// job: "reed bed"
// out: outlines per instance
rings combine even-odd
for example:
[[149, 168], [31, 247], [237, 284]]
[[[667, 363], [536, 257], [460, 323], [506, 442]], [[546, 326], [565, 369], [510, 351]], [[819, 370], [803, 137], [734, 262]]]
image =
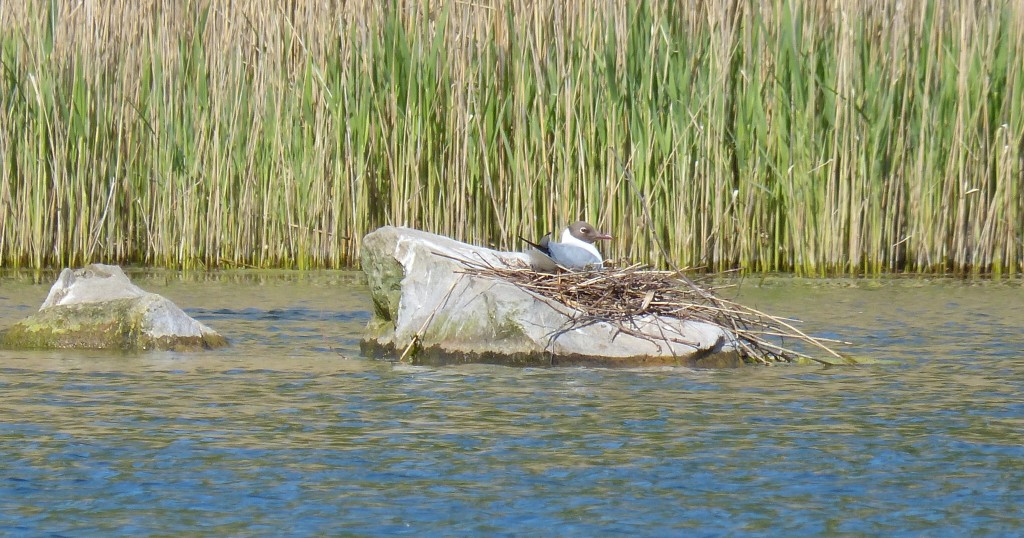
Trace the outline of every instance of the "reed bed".
[[617, 235], [607, 255], [662, 267], [685, 266], [808, 274], [910, 272], [1017, 274], [1024, 270], [1024, 9], [1018, 0], [927, 2], [824, 1], [505, 1], [439, 2], [424, 0], [290, 2], [28, 0], [0, 5], [0, 267], [57, 267], [97, 261], [173, 267], [345, 267], [356, 263], [362, 235], [383, 224], [407, 225], [498, 248], [513, 248], [515, 236], [537, 237], [581, 217]]

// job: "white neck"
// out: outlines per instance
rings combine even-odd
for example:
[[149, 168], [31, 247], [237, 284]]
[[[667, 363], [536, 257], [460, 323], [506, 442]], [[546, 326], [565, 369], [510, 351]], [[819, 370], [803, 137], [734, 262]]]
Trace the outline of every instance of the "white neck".
[[561, 237], [561, 243], [575, 246], [586, 250], [596, 256], [600, 260], [604, 260], [600, 253], [594, 245], [581, 240], [572, 235], [572, 234], [568, 228], [563, 230]]

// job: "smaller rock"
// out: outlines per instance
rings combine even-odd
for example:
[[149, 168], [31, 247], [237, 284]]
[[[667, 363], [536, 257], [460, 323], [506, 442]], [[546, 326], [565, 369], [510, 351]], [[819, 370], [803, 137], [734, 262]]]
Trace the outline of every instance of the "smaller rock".
[[93, 264], [77, 270], [64, 269], [54, 284], [39, 311], [11, 327], [0, 336], [0, 345], [7, 348], [66, 348], [138, 350], [167, 350], [186, 351], [215, 348], [228, 345], [224, 337], [186, 314], [171, 301], [157, 294], [147, 292], [132, 283], [119, 266]]

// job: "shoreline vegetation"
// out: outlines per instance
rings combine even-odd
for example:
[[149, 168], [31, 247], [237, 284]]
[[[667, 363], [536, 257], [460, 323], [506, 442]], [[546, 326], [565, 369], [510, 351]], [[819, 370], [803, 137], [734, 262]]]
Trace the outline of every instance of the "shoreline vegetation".
[[617, 236], [604, 250], [606, 257], [667, 266], [806, 275], [916, 273], [1017, 276], [1024, 272], [1024, 6], [1015, 0], [928, 2], [825, 1], [716, 2], [398, 1], [251, 2], [163, 1], [120, 2], [27, 0], [0, 5], [0, 268], [47, 268], [101, 262], [180, 268], [248, 267], [337, 268], [356, 264], [362, 235], [384, 224], [409, 226], [500, 249], [521, 250], [518, 236], [534, 238], [583, 217]]

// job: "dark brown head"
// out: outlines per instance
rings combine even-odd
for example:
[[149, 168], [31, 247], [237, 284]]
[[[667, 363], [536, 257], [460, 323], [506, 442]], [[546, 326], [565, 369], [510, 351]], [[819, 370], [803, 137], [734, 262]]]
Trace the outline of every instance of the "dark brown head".
[[599, 240], [608, 240], [612, 239], [612, 236], [601, 232], [585, 221], [576, 221], [568, 227], [568, 229], [572, 236], [587, 243], [593, 243]]

